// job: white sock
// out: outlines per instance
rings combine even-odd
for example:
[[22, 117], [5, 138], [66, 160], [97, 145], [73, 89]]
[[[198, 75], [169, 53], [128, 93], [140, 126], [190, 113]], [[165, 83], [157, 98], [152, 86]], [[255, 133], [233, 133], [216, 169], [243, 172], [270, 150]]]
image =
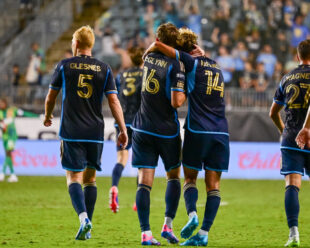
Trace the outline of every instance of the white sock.
[[190, 219], [194, 216], [197, 216], [197, 212], [195, 211], [191, 211], [193, 212], [190, 212], [188, 216], [189, 216], [189, 220]]
[[168, 226], [170, 228], [172, 228], [172, 223], [173, 219], [169, 217], [165, 217], [165, 219], [164, 224]]
[[145, 234], [150, 237], [151, 235], [152, 237], [152, 232], [153, 231], [150, 230], [142, 232], [142, 234]]
[[82, 223], [86, 220], [84, 219], [89, 217], [88, 216], [86, 212], [83, 212], [79, 214], [79, 218], [81, 224]]
[[208, 232], [204, 230], [200, 229], [198, 232], [199, 235], [204, 236], [208, 235]]
[[289, 229], [290, 234], [289, 235], [290, 237], [297, 236], [299, 237], [299, 233], [298, 228], [297, 226], [294, 226]]

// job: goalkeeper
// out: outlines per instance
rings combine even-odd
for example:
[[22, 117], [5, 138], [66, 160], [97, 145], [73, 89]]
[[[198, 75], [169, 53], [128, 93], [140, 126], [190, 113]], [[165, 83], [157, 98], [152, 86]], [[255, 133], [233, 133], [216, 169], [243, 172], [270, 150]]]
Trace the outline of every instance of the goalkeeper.
[[33, 113], [24, 111], [15, 107], [9, 107], [6, 98], [0, 98], [0, 128], [1, 126], [3, 144], [5, 152], [5, 158], [2, 171], [0, 174], [0, 181], [4, 181], [7, 168], [8, 166], [10, 170], [10, 177], [8, 178], [8, 182], [17, 182], [18, 180], [17, 176], [14, 174], [14, 170], [12, 157], [12, 153], [14, 150], [16, 141], [18, 137], [16, 132], [15, 121], [16, 116], [31, 117], [37, 117], [38, 115]]

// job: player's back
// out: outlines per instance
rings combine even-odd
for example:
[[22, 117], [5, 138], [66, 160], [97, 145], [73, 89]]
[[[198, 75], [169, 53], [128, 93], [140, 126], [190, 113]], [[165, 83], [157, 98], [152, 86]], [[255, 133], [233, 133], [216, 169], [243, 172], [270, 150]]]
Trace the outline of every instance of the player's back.
[[[189, 109], [185, 125], [185, 129], [193, 132], [212, 133], [220, 133], [228, 135], [228, 126], [225, 114], [224, 87], [223, 75], [216, 62], [206, 57], [190, 58], [191, 56], [187, 54], [189, 61], [185, 62], [186, 70], [187, 88]], [[185, 52], [181, 52], [182, 59], [184, 59]], [[192, 67], [188, 67], [190, 63]]]
[[132, 68], [125, 70], [118, 74], [116, 78], [116, 84], [118, 89], [120, 102], [123, 110], [126, 125], [131, 124], [135, 115], [140, 107], [141, 99], [142, 76], [143, 72], [142, 68], [136, 67], [132, 67]]
[[295, 141], [296, 136], [302, 127], [304, 122], [309, 105], [310, 91], [310, 65], [299, 65], [299, 66], [287, 74], [283, 77], [276, 92], [274, 101], [279, 104], [285, 106], [285, 127], [283, 132], [282, 147], [298, 147]]
[[113, 81], [112, 72], [108, 65], [92, 57], [84, 55], [82, 55], [63, 60], [59, 63], [56, 69], [52, 83], [51, 88], [56, 89], [62, 87], [62, 105], [60, 133], [60, 137], [65, 140], [103, 142], [104, 122], [102, 112], [102, 102], [104, 93], [116, 93], [115, 83]]
[[145, 58], [143, 72], [143, 79], [141, 97], [141, 104], [132, 126], [134, 130], [148, 133], [155, 136], [174, 137], [179, 134], [179, 123], [176, 109], [171, 106], [171, 91], [175, 90], [179, 91], [183, 91], [184, 85], [184, 75], [181, 71], [181, 63], [173, 59], [167, 57], [160, 53], [151, 53]]

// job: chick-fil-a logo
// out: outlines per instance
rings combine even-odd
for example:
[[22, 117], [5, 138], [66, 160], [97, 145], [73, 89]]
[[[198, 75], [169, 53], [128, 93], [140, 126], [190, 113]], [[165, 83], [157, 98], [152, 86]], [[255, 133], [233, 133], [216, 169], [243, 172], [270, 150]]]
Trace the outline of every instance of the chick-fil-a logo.
[[23, 148], [18, 148], [20, 149], [16, 149], [13, 153], [13, 162], [14, 166], [35, 167], [56, 167], [57, 165], [57, 156], [55, 155], [50, 155], [46, 154], [38, 153], [33, 154], [33, 151], [31, 154], [27, 152], [27, 150]]
[[245, 151], [247, 152], [239, 153], [238, 156], [238, 164], [240, 169], [245, 170], [251, 169], [266, 170], [279, 170], [281, 167], [281, 157], [280, 152], [272, 153], [271, 154], [259, 152]]

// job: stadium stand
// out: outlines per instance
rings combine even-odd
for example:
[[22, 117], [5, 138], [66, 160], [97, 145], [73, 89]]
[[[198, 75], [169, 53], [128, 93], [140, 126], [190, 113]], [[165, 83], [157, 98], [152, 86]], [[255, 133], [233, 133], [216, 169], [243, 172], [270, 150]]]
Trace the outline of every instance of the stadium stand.
[[[10, 93], [17, 105], [28, 103], [28, 107], [36, 111], [41, 111], [44, 94], [52, 71], [56, 62], [63, 58], [65, 52], [69, 48], [72, 30], [79, 25], [87, 23], [95, 26], [96, 35], [96, 44], [94, 50], [94, 56], [110, 64], [115, 74], [120, 70], [129, 66], [127, 48], [138, 44], [146, 47], [153, 41], [156, 29], [161, 23], [169, 21], [180, 27], [187, 26], [199, 34], [199, 43], [205, 48], [208, 56], [216, 60], [224, 71], [226, 87], [226, 95], [227, 111], [261, 111], [266, 112], [271, 103], [276, 86], [283, 75], [297, 65], [295, 50], [296, 45], [299, 41], [308, 37], [310, 24], [309, 2], [305, 0], [270, 0], [266, 1], [250, 0], [184, 0], [176, 1], [160, 0], [156, 1], [148, 0], [140, 0], [132, 1], [128, 0], [108, 1], [87, 1], [73, 1], [66, 1], [68, 7], [63, 7], [54, 13], [51, 6], [44, 11], [44, 6], [40, 13], [6, 48], [0, 59], [4, 62], [0, 69], [1, 79], [1, 85], [10, 84], [9, 78], [14, 78], [11, 68], [18, 60], [20, 81], [23, 82], [26, 66], [23, 61], [29, 62], [28, 58], [31, 53], [29, 48], [33, 41], [28, 37], [44, 37], [37, 41], [46, 54], [47, 69], [42, 79], [42, 86], [33, 86], [31, 90], [23, 86], [18, 86]], [[70, 15], [76, 9], [82, 9], [80, 18], [74, 18]], [[57, 7], [57, 0], [47, 1], [48, 5]], [[26, 41], [22, 48], [16, 46], [21, 39]], [[19, 91], [32, 91], [25, 94], [19, 95]], [[45, 21], [43, 16], [49, 16], [49, 22]], [[187, 111], [185, 106], [181, 111], [181, 115]], [[21, 49], [28, 51], [19, 56]], [[63, 25], [58, 25], [61, 18]], [[12, 75], [4, 77], [3, 73]], [[31, 30], [32, 35], [26, 35]]]

